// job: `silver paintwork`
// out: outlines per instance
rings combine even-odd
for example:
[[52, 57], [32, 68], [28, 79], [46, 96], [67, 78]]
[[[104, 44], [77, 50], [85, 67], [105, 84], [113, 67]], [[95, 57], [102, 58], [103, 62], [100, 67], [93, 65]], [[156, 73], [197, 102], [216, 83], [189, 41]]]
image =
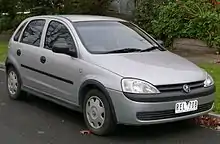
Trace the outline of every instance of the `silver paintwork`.
[[[168, 51], [157, 51], [137, 53], [97, 55], [89, 53], [83, 45], [72, 24], [72, 22], [85, 21], [97, 21], [101, 20], [110, 21], [125, 21], [117, 18], [98, 16], [64, 15], [62, 16], [42, 16], [32, 17], [24, 20], [18, 28], [25, 22], [37, 19], [45, 19], [46, 23], [42, 35], [40, 47], [33, 46], [14, 41], [13, 38], [17, 30], [15, 32], [10, 41], [9, 45], [8, 58], [20, 74], [23, 83], [22, 88], [31, 92], [32, 91], [42, 97], [45, 95], [51, 96], [46, 98], [57, 102], [56, 99], [69, 104], [69, 105], [78, 107], [80, 105], [79, 94], [80, 86], [88, 80], [94, 80], [99, 82], [108, 90], [111, 101], [112, 100], [118, 123], [127, 124], [145, 124], [158, 123], [183, 119], [193, 117], [207, 112], [190, 115], [178, 118], [164, 119], [157, 121], [143, 122], [136, 119], [135, 113], [139, 111], [145, 111], [166, 110], [173, 109], [175, 101], [160, 103], [147, 103], [135, 102], [128, 99], [123, 95], [121, 87], [121, 80], [126, 77], [144, 80], [154, 85], [162, 85], [182, 83], [186, 83], [195, 81], [206, 80], [206, 72], [187, 60]], [[77, 50], [78, 58], [74, 58], [67, 55], [54, 53], [51, 51], [43, 48], [46, 30], [48, 25], [51, 20], [56, 20], [64, 24], [69, 30], [75, 42]], [[66, 79], [74, 82], [73, 85], [64, 82], [21, 67], [21, 64], [28, 65], [40, 70]], [[200, 104], [213, 101], [215, 95], [211, 95], [206, 97], [198, 98]], [[45, 64], [40, 63], [40, 57], [44, 55], [47, 59]], [[17, 49], [21, 49], [22, 53], [21, 58], [16, 55]]]
[[[175, 108], [175, 104], [181, 101], [161, 102], [153, 102], [149, 103], [143, 102], [137, 102], [130, 100], [126, 97], [124, 96], [122, 92], [113, 90], [112, 89], [108, 89], [108, 91], [111, 96], [116, 113], [116, 118], [117, 116], [118, 123], [123, 124], [131, 124], [135, 125], [150, 124], [156, 124], [161, 123], [170, 122], [192, 118], [197, 116], [205, 114], [211, 111], [213, 107], [209, 110], [203, 112], [190, 115], [183, 116], [181, 117], [164, 119], [156, 120], [145, 121], [141, 121], [136, 118], [136, 113], [139, 112], [145, 112], [158, 111], [171, 110]], [[214, 98], [214, 94], [213, 94], [205, 97], [203, 97], [192, 99], [187, 99], [183, 100], [183, 101], [194, 100], [198, 100], [199, 104], [205, 104], [213, 101]]]

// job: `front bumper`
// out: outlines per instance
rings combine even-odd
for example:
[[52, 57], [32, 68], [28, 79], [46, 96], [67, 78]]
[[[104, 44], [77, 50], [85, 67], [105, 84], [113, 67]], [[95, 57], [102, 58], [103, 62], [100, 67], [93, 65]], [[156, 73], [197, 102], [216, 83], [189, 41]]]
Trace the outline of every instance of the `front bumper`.
[[[206, 95], [202, 95], [197, 97], [192, 97], [188, 99], [185, 98], [181, 100], [174, 100], [158, 102], [147, 102], [135, 101], [130, 99], [124, 95], [124, 93], [110, 89], [108, 89], [109, 94], [112, 100], [117, 120], [118, 124], [137, 125], [141, 125], [154, 124], [170, 122], [187, 119], [193, 118], [207, 113], [211, 111], [214, 105], [213, 103], [214, 101], [214, 92], [210, 94]], [[198, 100], [199, 104], [199, 107], [197, 111], [185, 113], [177, 114], [176, 115], [174, 111], [175, 107], [176, 102], [187, 101], [189, 100]]]

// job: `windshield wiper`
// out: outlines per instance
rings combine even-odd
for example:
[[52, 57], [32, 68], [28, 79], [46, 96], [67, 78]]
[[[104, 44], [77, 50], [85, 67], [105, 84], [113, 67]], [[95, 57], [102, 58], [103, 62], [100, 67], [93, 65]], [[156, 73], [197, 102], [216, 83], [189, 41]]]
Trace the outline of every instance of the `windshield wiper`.
[[131, 48], [127, 48], [116, 50], [109, 51], [105, 52], [101, 52], [104, 54], [117, 53], [123, 53], [138, 52], [150, 52], [151, 51], [160, 48], [157, 46], [152, 46], [152, 47], [145, 49]]
[[140, 51], [143, 52], [149, 52], [159, 48], [158, 46], [153, 46], [151, 47]]
[[141, 52], [142, 50], [141, 49], [133, 48], [126, 48], [122, 49], [116, 50], [105, 52], [103, 52], [107, 54], [112, 53], [123, 53], [136, 52]]

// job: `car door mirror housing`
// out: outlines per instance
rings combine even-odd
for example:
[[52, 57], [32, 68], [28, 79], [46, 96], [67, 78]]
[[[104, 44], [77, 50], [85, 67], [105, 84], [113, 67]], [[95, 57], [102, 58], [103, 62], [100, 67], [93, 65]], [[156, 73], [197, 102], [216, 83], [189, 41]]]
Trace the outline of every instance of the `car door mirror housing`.
[[77, 56], [75, 49], [75, 46], [74, 48], [70, 46], [65, 43], [55, 43], [52, 48], [52, 50], [54, 53], [58, 53], [70, 55], [70, 56], [75, 57]]

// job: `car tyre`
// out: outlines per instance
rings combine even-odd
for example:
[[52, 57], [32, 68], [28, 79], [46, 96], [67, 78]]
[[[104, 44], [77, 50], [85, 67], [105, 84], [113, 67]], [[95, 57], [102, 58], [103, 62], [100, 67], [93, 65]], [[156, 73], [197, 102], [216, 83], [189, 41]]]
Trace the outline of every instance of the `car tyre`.
[[22, 84], [21, 79], [17, 71], [14, 67], [9, 67], [6, 73], [6, 85], [8, 94], [10, 99], [15, 100], [19, 100], [24, 98], [26, 94], [25, 92], [21, 90], [21, 86]]
[[113, 119], [113, 115], [111, 110], [110, 105], [105, 95], [100, 91], [96, 89], [91, 89], [93, 90], [88, 91], [85, 97], [83, 105], [83, 113], [85, 122], [89, 130], [93, 133], [97, 135], [102, 135], [102, 136], [110, 134], [115, 130], [116, 126], [116, 124], [114, 120]]

